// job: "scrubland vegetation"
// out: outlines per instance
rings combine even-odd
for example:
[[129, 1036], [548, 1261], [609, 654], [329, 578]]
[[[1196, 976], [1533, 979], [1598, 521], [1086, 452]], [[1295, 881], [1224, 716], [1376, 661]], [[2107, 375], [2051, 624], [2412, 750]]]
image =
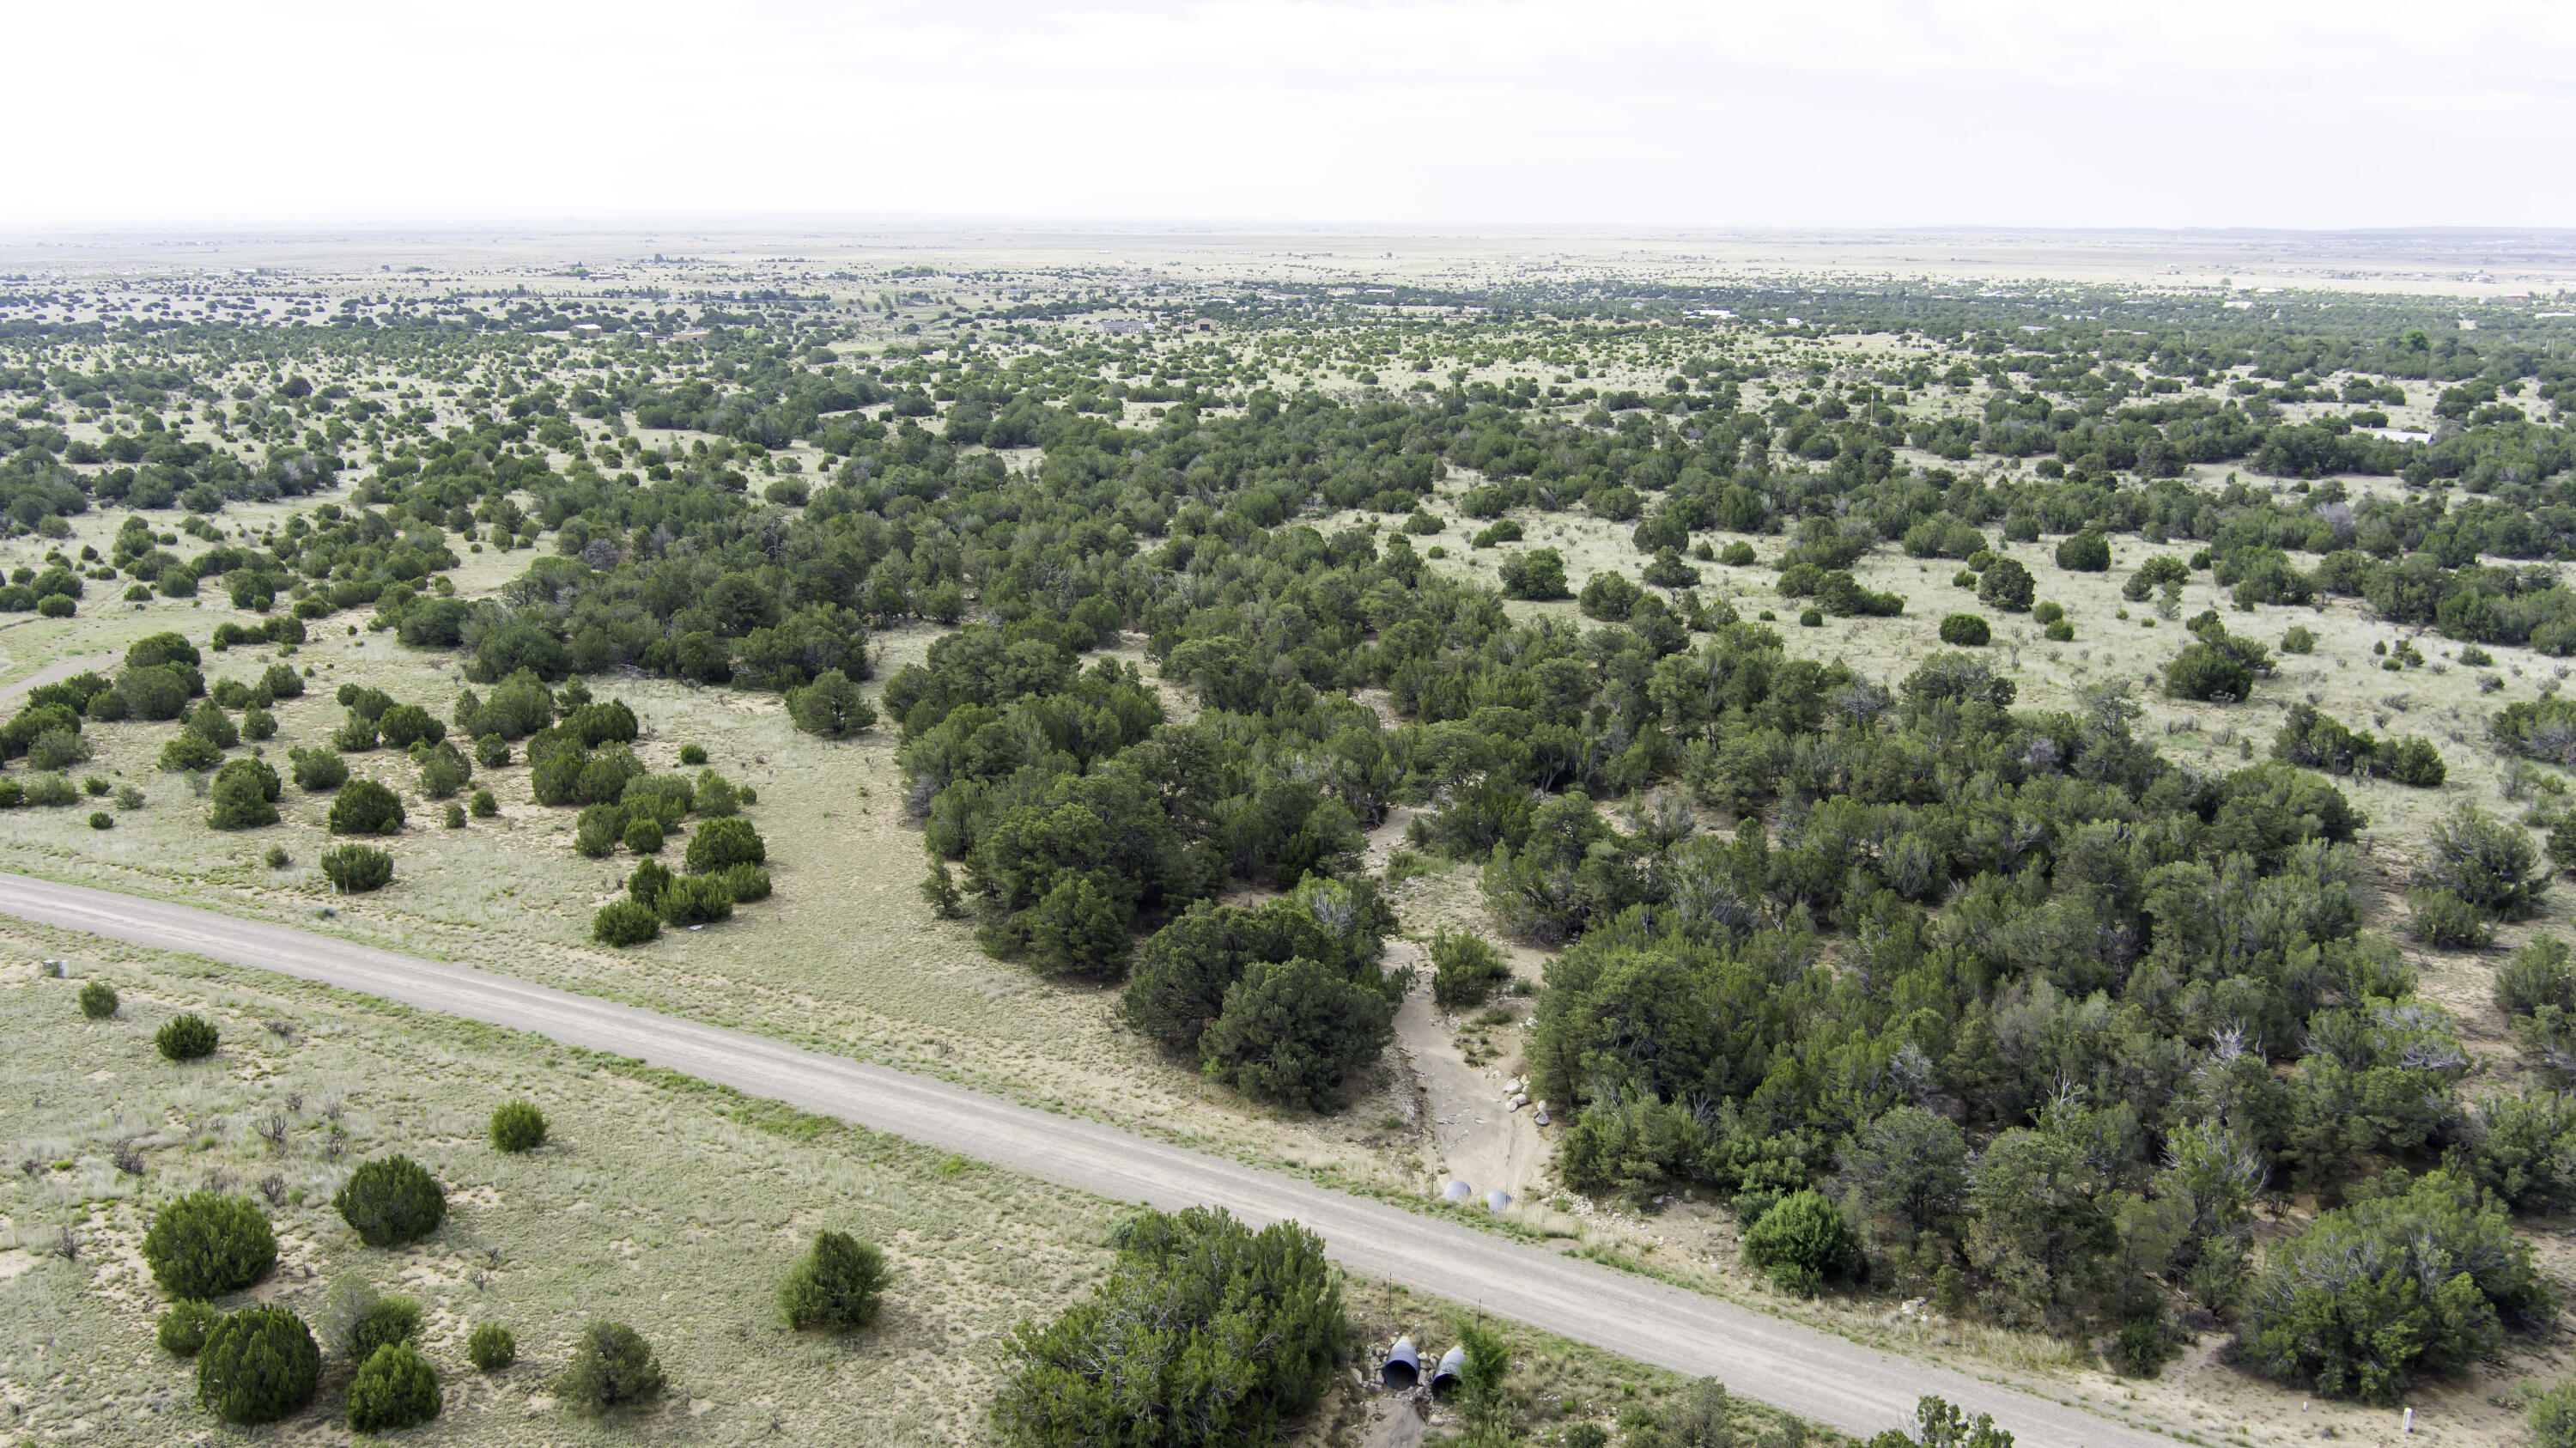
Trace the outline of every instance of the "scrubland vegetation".
[[[1538, 282], [1344, 292], [1274, 283], [1185, 298], [1125, 279], [990, 275], [677, 296], [642, 284], [499, 293], [335, 283], [299, 327], [258, 287], [9, 284], [0, 330], [8, 668], [51, 668], [0, 728], [0, 830], [15, 868], [166, 885], [196, 859], [253, 913], [328, 913], [554, 980], [803, 1035], [922, 1065], [920, 1031], [779, 958], [781, 941], [952, 927], [995, 963], [974, 986], [1032, 1042], [975, 1058], [989, 1078], [1116, 1114], [1133, 1108], [1045, 1063], [1125, 1032], [1128, 1080], [1318, 1141], [1414, 1091], [1388, 1048], [1413, 992], [1502, 1032], [1519, 1094], [1549, 1107], [1554, 1200], [1652, 1235], [1655, 1212], [1714, 1212], [1726, 1258], [1656, 1269], [1812, 1312], [1895, 1303], [2147, 1382], [2169, 1364], [2374, 1406], [2481, 1373], [2499, 1398], [2548, 1351], [2564, 1287], [2533, 1226], [2576, 1207], [2576, 987], [2550, 883], [2576, 860], [2576, 705], [2558, 692], [2576, 644], [2573, 330], [2526, 304], [2445, 305], [2157, 289]], [[977, 1400], [902, 1408], [1020, 1442], [1078, 1441], [1140, 1391], [1089, 1369], [1145, 1298], [1212, 1304], [1149, 1354], [1163, 1442], [1255, 1441], [1308, 1423], [1357, 1342], [1310, 1238], [1185, 1216], [1063, 1230], [1057, 1277], [984, 1312], [1029, 1323], [970, 1355]], [[339, 1218], [291, 1228], [287, 1255], [440, 1242], [468, 1144], [495, 1173], [551, 1159], [573, 1096], [559, 1083], [533, 1125], [495, 1092], [288, 1181]], [[351, 1354], [323, 1332], [315, 1377], [281, 1322], [180, 1315], [168, 1331], [206, 1363], [288, 1363], [277, 1384], [199, 1367], [203, 1402], [240, 1422], [344, 1394], [352, 1423], [419, 1415], [471, 1323]], [[816, 1354], [910, 1311], [890, 1236], [809, 1231], [817, 1207], [779, 1202], [777, 1272], [727, 1281]], [[556, 1401], [614, 1410], [714, 1373], [708, 1347], [554, 1316], [514, 1347], [562, 1376]], [[1282, 1350], [1255, 1382], [1216, 1375], [1212, 1333], [1249, 1273]], [[156, 1071], [281, 1040], [155, 1006]], [[821, 869], [846, 808], [921, 854], [893, 881]], [[144, 1026], [135, 979], [60, 1009], [43, 1048]], [[1438, 1156], [1390, 1126], [1338, 1164], [1414, 1190]], [[1456, 1425], [1480, 1443], [1605, 1426], [1514, 1417], [1490, 1383]], [[681, 982], [696, 931], [739, 940], [741, 991]], [[1607, 1425], [1623, 1443], [1726, 1441], [1651, 1414]], [[104, 1176], [80, 1209], [138, 1216], [141, 1188]], [[174, 1272], [249, 1260], [229, 1238]]]

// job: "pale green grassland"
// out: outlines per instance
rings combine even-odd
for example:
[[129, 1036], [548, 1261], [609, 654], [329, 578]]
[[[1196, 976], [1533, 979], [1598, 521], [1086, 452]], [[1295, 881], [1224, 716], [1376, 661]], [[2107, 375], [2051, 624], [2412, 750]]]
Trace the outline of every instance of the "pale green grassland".
[[[170, 1197], [214, 1183], [257, 1194], [277, 1177], [281, 1268], [240, 1300], [278, 1300], [312, 1319], [330, 1282], [349, 1272], [425, 1306], [425, 1349], [447, 1384], [447, 1411], [418, 1441], [493, 1443], [818, 1441], [970, 1443], [1015, 1322], [1059, 1310], [1098, 1277], [1115, 1205], [686, 1081], [553, 1048], [539, 1039], [401, 1009], [301, 982], [12, 923], [0, 928], [0, 1072], [6, 1072], [10, 1166], [0, 1187], [0, 1394], [11, 1407], [0, 1441], [172, 1442], [204, 1431], [188, 1368], [153, 1345], [163, 1299], [137, 1255], [149, 1214]], [[791, 1333], [774, 1310], [776, 1281], [815, 1231], [830, 1226], [882, 1243], [897, 1278], [882, 1325], [847, 1339]], [[663, 1405], [638, 1417], [597, 1425], [550, 1404], [546, 1389], [584, 1321], [625, 1320], [651, 1339], [672, 1382]], [[426, 1242], [387, 1252], [363, 1247], [327, 1203], [358, 1161], [396, 1150], [423, 1162], [447, 1187], [450, 1220]], [[513, 1097], [536, 1101], [552, 1127], [547, 1145], [518, 1157], [496, 1152], [484, 1135], [490, 1109]], [[154, 1053], [151, 1031], [181, 1009], [216, 1020], [224, 1043], [211, 1060], [175, 1066]], [[464, 1333], [489, 1320], [517, 1333], [520, 1364], [488, 1378], [463, 1362]], [[124, 1009], [113, 1021], [85, 1022], [72, 995], [91, 976], [117, 985]], [[332, 1416], [348, 1370], [338, 1366], [313, 1414]], [[142, 1176], [113, 1165], [121, 1142], [141, 1150]], [[40, 978], [39, 958], [67, 958], [72, 979]], [[52, 1249], [66, 1225], [81, 1245], [69, 1262]], [[255, 1129], [271, 1116], [288, 1123], [281, 1147]]]

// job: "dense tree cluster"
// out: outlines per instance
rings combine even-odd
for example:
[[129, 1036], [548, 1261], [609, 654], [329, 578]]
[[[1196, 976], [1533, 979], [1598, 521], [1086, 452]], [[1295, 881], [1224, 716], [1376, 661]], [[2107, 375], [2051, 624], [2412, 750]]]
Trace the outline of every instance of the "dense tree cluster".
[[993, 1430], [1005, 1444], [1044, 1445], [1110, 1440], [1152, 1448], [1268, 1442], [1315, 1405], [1350, 1343], [1339, 1288], [1319, 1238], [1289, 1222], [1254, 1231], [1222, 1212], [1195, 1208], [1175, 1214], [1143, 1213], [1121, 1224], [1118, 1265], [1097, 1293], [1047, 1325], [1024, 1324], [1014, 1336], [1015, 1364], [992, 1409]]

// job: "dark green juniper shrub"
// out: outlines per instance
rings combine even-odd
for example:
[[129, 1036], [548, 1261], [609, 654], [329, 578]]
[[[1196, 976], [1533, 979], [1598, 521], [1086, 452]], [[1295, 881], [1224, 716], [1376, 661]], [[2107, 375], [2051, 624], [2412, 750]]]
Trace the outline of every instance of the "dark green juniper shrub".
[[427, 1236], [441, 1226], [446, 1212], [444, 1191], [433, 1176], [407, 1156], [397, 1154], [363, 1162], [333, 1197], [334, 1208], [367, 1245], [381, 1248], [403, 1245]]
[[833, 1332], [848, 1332], [871, 1326], [876, 1320], [890, 1275], [879, 1248], [843, 1233], [828, 1230], [818, 1233], [811, 1250], [790, 1269], [779, 1290], [780, 1307], [790, 1326], [799, 1330], [816, 1329]]
[[92, 1020], [108, 1019], [116, 1015], [120, 1007], [119, 995], [105, 980], [92, 979], [84, 983], [78, 995], [78, 1004], [84, 1016]]
[[155, 1046], [163, 1057], [174, 1062], [193, 1060], [212, 1054], [219, 1044], [219, 1032], [213, 1024], [192, 1013], [183, 1013], [164, 1023], [155, 1034]]
[[502, 1371], [516, 1362], [515, 1336], [509, 1328], [494, 1323], [483, 1323], [474, 1328], [467, 1340], [466, 1353], [468, 1360], [478, 1371], [489, 1373]]
[[320, 1352], [307, 1326], [290, 1311], [271, 1306], [253, 1306], [229, 1315], [212, 1328], [195, 1361], [198, 1401], [224, 1423], [252, 1425], [277, 1421], [309, 1407], [319, 1386]]
[[490, 1138], [497, 1149], [510, 1153], [526, 1152], [544, 1143], [547, 1135], [547, 1123], [541, 1111], [531, 1102], [522, 1100], [504, 1103], [493, 1112], [489, 1125]]
[[184, 1299], [174, 1303], [159, 1318], [156, 1329], [156, 1339], [160, 1347], [174, 1356], [185, 1359], [197, 1356], [214, 1328], [225, 1315], [205, 1302]]
[[623, 1324], [603, 1321], [588, 1324], [577, 1338], [571, 1361], [556, 1383], [558, 1395], [578, 1410], [595, 1415], [646, 1403], [661, 1394], [666, 1378], [649, 1344], [635, 1330]]
[[437, 1418], [443, 1405], [436, 1371], [408, 1341], [380, 1347], [362, 1361], [347, 1391], [347, 1422], [353, 1431], [364, 1434], [402, 1430]]

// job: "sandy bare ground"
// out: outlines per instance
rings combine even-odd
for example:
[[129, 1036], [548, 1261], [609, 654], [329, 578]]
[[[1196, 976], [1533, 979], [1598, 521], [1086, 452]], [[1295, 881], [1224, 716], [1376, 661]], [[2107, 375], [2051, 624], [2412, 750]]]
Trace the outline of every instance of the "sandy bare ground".
[[2150, 1448], [2159, 1433], [1857, 1344], [1662, 1283], [1078, 1119], [1018, 1106], [961, 1087], [598, 999], [544, 988], [465, 965], [429, 961], [180, 906], [15, 875], [0, 875], [0, 911], [45, 924], [261, 968], [626, 1056], [1109, 1197], [1166, 1208], [1215, 1204], [1257, 1223], [1293, 1218], [1322, 1233], [1344, 1265], [1671, 1370], [1721, 1377], [1744, 1395], [1859, 1436], [1900, 1424], [1921, 1396], [1934, 1393], [1985, 1411], [2034, 1448]]
[[[1533, 1121], [1534, 1109], [1509, 1110], [1503, 1089], [1508, 1073], [1496, 1066], [1479, 1067], [1468, 1062], [1429, 990], [1426, 962], [1424, 979], [1400, 1006], [1395, 1022], [1398, 1041], [1426, 1098], [1428, 1142], [1443, 1181], [1465, 1180], [1479, 1201], [1494, 1189], [1507, 1192], [1515, 1203], [1528, 1199], [1536, 1191], [1547, 1163], [1548, 1149]], [[1421, 954], [1409, 941], [1389, 945], [1390, 963], [1402, 964], [1404, 956]]]

